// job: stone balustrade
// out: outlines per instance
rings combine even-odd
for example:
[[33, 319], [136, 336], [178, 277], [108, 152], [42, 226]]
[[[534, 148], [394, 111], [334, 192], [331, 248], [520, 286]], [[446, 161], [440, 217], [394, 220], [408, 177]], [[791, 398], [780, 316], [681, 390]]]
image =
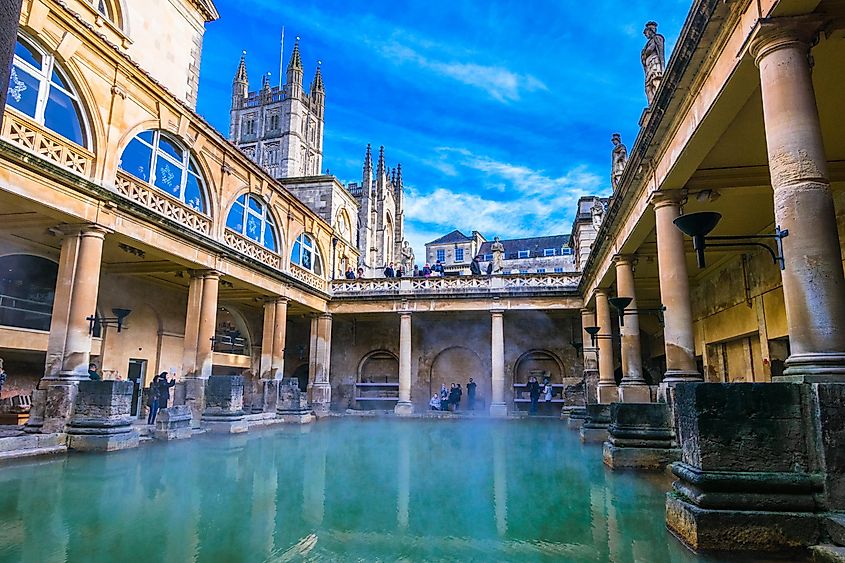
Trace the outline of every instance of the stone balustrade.
[[211, 218], [188, 206], [182, 202], [166, 193], [145, 183], [122, 171], [118, 171], [113, 189], [118, 194], [129, 199], [178, 223], [186, 226], [206, 236], [211, 236]]
[[512, 274], [489, 276], [448, 276], [389, 278], [342, 279], [333, 281], [331, 285], [333, 297], [338, 298], [403, 296], [434, 295], [441, 295], [528, 294], [576, 294], [581, 276], [579, 272], [565, 273], [537, 274]]
[[228, 229], [224, 233], [224, 241], [227, 246], [237, 251], [277, 270], [281, 269], [281, 256], [260, 244], [232, 231]]
[[4, 139], [40, 156], [84, 177], [90, 177], [93, 169], [94, 155], [88, 150], [52, 132], [19, 113], [7, 110], [3, 115], [2, 129], [0, 135]]

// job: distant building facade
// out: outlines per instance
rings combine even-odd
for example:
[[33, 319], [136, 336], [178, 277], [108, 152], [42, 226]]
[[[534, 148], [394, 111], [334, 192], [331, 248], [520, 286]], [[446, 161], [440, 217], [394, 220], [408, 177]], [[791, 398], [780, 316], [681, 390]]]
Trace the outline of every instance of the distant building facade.
[[[504, 261], [505, 273], [559, 273], [576, 271], [575, 251], [570, 245], [570, 235], [547, 236], [500, 240], [505, 249]], [[469, 273], [470, 263], [475, 256], [479, 257], [481, 270], [485, 272], [488, 265], [493, 260], [492, 246], [494, 242], [488, 240], [479, 232], [473, 231], [472, 236], [466, 236], [460, 230], [456, 230], [426, 244], [426, 260], [430, 265], [440, 261], [447, 272]]]
[[467, 236], [457, 229], [447, 234], [426, 244], [425, 263], [434, 264], [439, 260], [447, 271], [459, 271], [468, 270], [471, 261], [479, 252], [482, 246], [486, 241], [485, 237], [477, 231], [472, 231], [471, 236]]
[[263, 77], [259, 91], [250, 91], [245, 58], [241, 58], [234, 80], [230, 118], [229, 139], [252, 160], [281, 182], [298, 198], [336, 228], [337, 238], [349, 241], [359, 249], [360, 257], [354, 265], [347, 255], [332, 254], [334, 277], [341, 277], [347, 267], [363, 267], [367, 276], [377, 275], [391, 262], [413, 268], [413, 252], [404, 237], [404, 202], [401, 163], [389, 170], [384, 161], [384, 147], [380, 148], [377, 165], [374, 170], [371, 149], [368, 145], [364, 163], [362, 181], [345, 186], [327, 172], [322, 174], [325, 97], [325, 89], [321, 70], [318, 66], [308, 92], [303, 89], [303, 66], [297, 41], [287, 68], [285, 86], [271, 87], [268, 74]]

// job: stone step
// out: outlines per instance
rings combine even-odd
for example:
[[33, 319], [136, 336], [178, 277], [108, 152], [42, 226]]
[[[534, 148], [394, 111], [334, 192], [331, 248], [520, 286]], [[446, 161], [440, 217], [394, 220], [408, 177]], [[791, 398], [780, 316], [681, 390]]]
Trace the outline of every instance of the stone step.
[[812, 555], [812, 563], [845, 563], [845, 547], [837, 546], [829, 544], [823, 544], [819, 545], [811, 546], [810, 550]]
[[825, 528], [827, 533], [835, 545], [845, 546], [845, 512], [828, 516], [825, 521]]
[[67, 452], [67, 445], [56, 445], [54, 446], [14, 450], [0, 451], [0, 461], [25, 458], [37, 456], [52, 455], [62, 454]]
[[0, 453], [17, 451], [31, 449], [48, 448], [66, 445], [66, 435], [57, 433], [50, 434], [22, 434], [18, 436], [0, 438]]

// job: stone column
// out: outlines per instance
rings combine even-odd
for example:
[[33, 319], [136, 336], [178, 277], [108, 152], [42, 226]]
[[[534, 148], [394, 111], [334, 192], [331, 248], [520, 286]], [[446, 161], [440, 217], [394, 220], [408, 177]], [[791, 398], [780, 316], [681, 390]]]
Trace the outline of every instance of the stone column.
[[276, 304], [274, 300], [267, 299], [264, 303], [262, 342], [259, 372], [261, 379], [268, 379], [272, 378], [272, 372], [271, 374], [274, 343]]
[[597, 397], [600, 404], [607, 404], [618, 401], [618, 390], [614, 376], [612, 329], [610, 310], [607, 290], [597, 289], [595, 293], [597, 326], [600, 328], [597, 343], [599, 349], [598, 356], [598, 366], [599, 370], [598, 391]]
[[413, 413], [413, 407], [410, 396], [411, 388], [411, 364], [412, 350], [411, 311], [402, 311], [400, 314], [400, 334], [399, 357], [399, 400], [395, 408], [395, 414], [402, 416], [406, 416]]
[[311, 338], [314, 346], [314, 377], [311, 390], [311, 404], [316, 416], [325, 416], [329, 412], [331, 400], [331, 388], [329, 380], [330, 368], [331, 344], [332, 316], [327, 312], [316, 317], [316, 322], [312, 322], [312, 330], [316, 327], [316, 338]]
[[97, 301], [103, 244], [106, 230], [100, 226], [88, 225], [83, 227], [71, 227], [64, 229], [57, 282], [46, 357], [45, 376], [37, 391], [33, 393], [32, 419], [28, 425], [28, 431], [49, 433], [62, 432], [71, 416], [78, 389], [78, 382], [88, 379], [87, 371], [90, 360], [91, 340], [91, 326], [87, 317], [97, 314]]
[[650, 403], [650, 392], [643, 375], [640, 335], [633, 267], [631, 257], [627, 256], [618, 256], [614, 258], [616, 264], [617, 288], [617, 296], [622, 297], [631, 297], [632, 301], [627, 309], [631, 313], [624, 316], [624, 320], [620, 323], [621, 345], [622, 380], [619, 389], [619, 398], [620, 402], [643, 403]]
[[198, 332], [196, 369], [198, 377], [206, 379], [211, 376], [213, 360], [213, 346], [212, 339], [215, 335], [216, 325], [216, 317], [218, 305], [219, 272], [209, 271], [202, 274], [203, 279], [201, 305]]
[[679, 382], [690, 381], [701, 381], [702, 378], [696, 367], [691, 303], [683, 234], [672, 222], [680, 213], [680, 194], [676, 189], [653, 193], [652, 200], [655, 210], [660, 292], [662, 302], [666, 309], [664, 316], [664, 336], [667, 370], [664, 377], [661, 394], [665, 398], [665, 388]]
[[191, 272], [191, 278], [189, 283], [188, 298], [184, 336], [182, 370], [184, 377], [188, 378], [197, 376], [197, 352], [199, 323], [202, 299], [203, 280], [202, 273]]
[[507, 417], [507, 406], [505, 403], [505, 398], [504, 341], [503, 310], [499, 309], [491, 310], [492, 320], [491, 355], [492, 375], [492, 399], [490, 409], [490, 415], [494, 417]]
[[91, 345], [91, 326], [87, 317], [97, 314], [97, 303], [103, 244], [106, 230], [95, 227], [90, 227], [79, 231], [79, 242], [76, 268], [68, 311], [67, 334], [63, 357], [61, 375], [67, 377], [83, 380], [88, 378], [87, 372], [89, 364]]
[[786, 265], [782, 274], [785, 305], [791, 350], [782, 381], [820, 382], [845, 379], [845, 286], [835, 212], [809, 62], [810, 44], [821, 23], [812, 16], [765, 19], [751, 47], [760, 71], [764, 122], [774, 201], [776, 224], [790, 233], [782, 242]]
[[288, 299], [283, 297], [275, 301], [274, 327], [273, 331], [271, 365], [272, 375], [273, 379], [281, 380], [284, 376], [284, 356], [286, 336]]

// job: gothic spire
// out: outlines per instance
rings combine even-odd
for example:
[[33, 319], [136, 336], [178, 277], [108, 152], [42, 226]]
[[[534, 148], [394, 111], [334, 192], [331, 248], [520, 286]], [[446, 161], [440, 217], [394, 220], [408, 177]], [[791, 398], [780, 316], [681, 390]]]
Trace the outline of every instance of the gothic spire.
[[292, 69], [297, 69], [302, 70], [302, 65], [299, 47], [299, 37], [297, 36], [288, 67], [289, 72]]
[[302, 94], [301, 84], [302, 86], [303, 71], [299, 48], [299, 37], [297, 37], [286, 74], [286, 91], [289, 96], [298, 97]]
[[395, 185], [397, 190], [402, 190], [403, 188], [402, 172], [401, 163], [398, 163], [396, 169], [396, 178]]
[[396, 180], [396, 168], [394, 167], [391, 171], [390, 181], [391, 185], [395, 186]]
[[371, 178], [372, 172], [372, 162], [371, 145], [368, 143], [366, 150], [365, 159], [363, 169], [363, 173], [364, 181]]
[[384, 157], [384, 146], [382, 145], [379, 150], [379, 156], [377, 168], [377, 177], [380, 179], [386, 172], [385, 162]]
[[269, 90], [270, 88], [270, 74], [269, 72], [263, 76], [262, 79], [262, 90]]
[[321, 61], [318, 61], [316, 72], [313, 80], [311, 84], [311, 93], [324, 92], [324, 85], [322, 76], [321, 71]]
[[246, 51], [243, 51], [241, 56], [239, 65], [233, 83], [248, 83], [247, 70], [246, 71], [245, 59]]

